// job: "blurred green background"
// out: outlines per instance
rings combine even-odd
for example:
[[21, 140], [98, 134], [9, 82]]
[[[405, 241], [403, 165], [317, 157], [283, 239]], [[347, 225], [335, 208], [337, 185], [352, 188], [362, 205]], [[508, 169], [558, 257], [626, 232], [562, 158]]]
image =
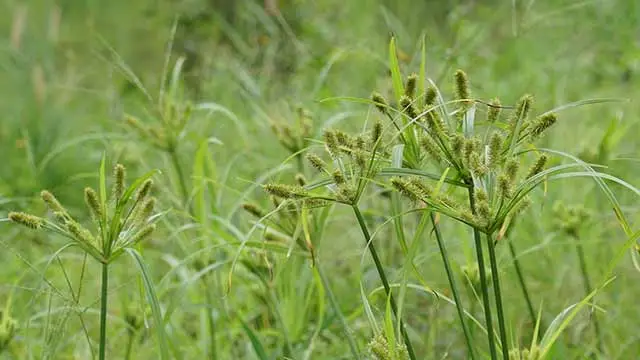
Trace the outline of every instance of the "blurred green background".
[[[422, 41], [427, 45], [427, 74], [444, 92], [451, 92], [452, 74], [459, 67], [468, 73], [474, 95], [482, 99], [500, 98], [503, 104], [513, 105], [524, 92], [535, 95], [535, 114], [577, 101], [598, 98], [621, 99], [617, 102], [582, 106], [559, 112], [560, 121], [552, 135], [543, 138], [543, 145], [577, 155], [586, 161], [607, 165], [606, 171], [640, 187], [639, 174], [640, 2], [631, 0], [588, 1], [460, 0], [455, 1], [361, 0], [277, 0], [276, 11], [266, 12], [263, 0], [140, 0], [118, 1], [78, 0], [1, 1], [0, 11], [0, 217], [17, 208], [44, 215], [45, 208], [37, 200], [40, 189], [50, 189], [73, 210], [81, 214], [83, 186], [95, 185], [97, 164], [105, 151], [111, 162], [123, 162], [134, 175], [156, 167], [163, 171], [160, 181], [165, 209], [175, 207], [181, 190], [169, 158], [137, 137], [123, 122], [125, 112], [144, 118], [149, 116], [178, 58], [184, 57], [181, 97], [201, 106], [182, 134], [178, 155], [191, 180], [194, 155], [204, 141], [210, 140], [209, 154], [216, 165], [209, 175], [216, 203], [210, 211], [244, 232], [252, 225], [237, 210], [242, 201], [263, 196], [253, 184], [264, 180], [289, 155], [271, 132], [271, 122], [294, 121], [298, 105], [312, 113], [315, 136], [328, 126], [351, 130], [361, 129], [370, 109], [354, 102], [320, 100], [345, 96], [367, 98], [373, 90], [389, 93], [388, 44], [391, 34], [396, 35], [403, 74], [418, 71]], [[85, 338], [73, 310], [64, 307], [67, 300], [53, 293], [43, 277], [64, 288], [59, 268], [46, 270], [44, 266], [59, 242], [2, 223], [0, 234], [0, 301], [12, 301], [12, 315], [21, 326], [13, 342], [18, 350], [2, 353], [7, 359], [22, 354], [27, 358], [88, 359]], [[583, 234], [593, 274], [601, 274], [625, 238], [611, 209], [590, 179], [550, 184], [516, 234], [523, 264], [532, 276], [531, 289], [547, 320], [581, 297], [576, 261], [552, 225], [554, 203], [581, 204], [591, 211], [594, 226], [586, 225]], [[225, 296], [228, 265], [216, 275], [218, 312], [225, 308], [228, 329], [219, 359], [254, 358], [236, 315], [260, 313], [260, 307], [279, 306], [291, 333], [304, 349], [304, 338], [313, 332], [314, 309], [296, 309], [297, 291], [308, 291], [313, 280], [307, 266], [280, 259], [274, 272], [301, 274], [299, 279], [285, 278], [272, 299], [260, 299], [252, 274], [242, 273]], [[607, 310], [602, 318], [611, 359], [634, 359], [640, 354], [638, 292], [638, 274], [629, 258], [620, 264], [617, 280], [608, 287], [599, 305]], [[370, 335], [356, 288], [362, 246], [347, 239], [358, 236], [351, 220], [336, 218], [323, 249], [338, 299], [364, 344]], [[464, 343], [451, 327], [455, 319], [453, 311], [429, 297], [411, 294], [407, 312], [422, 318], [415, 327], [425, 358], [459, 358]], [[159, 281], [173, 265], [168, 259], [182, 259], [204, 244], [215, 245], [223, 235], [198, 240], [183, 232], [184, 217], [167, 219], [163, 238], [156, 239], [147, 257]], [[198, 333], [202, 330], [202, 293], [195, 289], [182, 298], [167, 290], [166, 296], [185, 306], [174, 322], [190, 324], [171, 330], [184, 359], [202, 358], [206, 347]], [[333, 325], [323, 335], [312, 358], [349, 358], [338, 328]], [[447, 286], [432, 243], [422, 250], [421, 266], [436, 288]], [[552, 359], [580, 359], [580, 322], [570, 330]], [[505, 259], [508, 310], [515, 318], [524, 308], [508, 264]], [[280, 329], [272, 318], [260, 325], [260, 333], [276, 359]], [[627, 216], [638, 219], [638, 197], [613, 185]], [[125, 334], [116, 321], [111, 327], [110, 348], [115, 359]], [[456, 229], [445, 229], [452, 236], [452, 251], [460, 250], [459, 265], [465, 264], [465, 241]], [[125, 266], [112, 291], [136, 297], [136, 291], [121, 290], [132, 284]], [[140, 341], [138, 358], [154, 359], [154, 341], [150, 336]], [[87, 311], [91, 334], [96, 331], [97, 316]], [[124, 307], [114, 300], [113, 317], [123, 317]], [[397, 259], [397, 245], [389, 245], [387, 260]], [[84, 305], [98, 307], [88, 295]], [[70, 255], [69, 268], [80, 264]], [[98, 279], [96, 270], [86, 276]]]

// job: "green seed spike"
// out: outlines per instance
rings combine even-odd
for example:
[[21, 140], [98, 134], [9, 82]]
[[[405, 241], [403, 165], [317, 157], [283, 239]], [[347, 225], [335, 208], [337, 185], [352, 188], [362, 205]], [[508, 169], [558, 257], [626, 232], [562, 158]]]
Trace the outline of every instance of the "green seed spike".
[[137, 192], [136, 195], [136, 201], [140, 201], [147, 197], [150, 193], [153, 185], [153, 180], [149, 179], [147, 179], [140, 187]]
[[351, 149], [354, 147], [354, 143], [350, 136], [346, 133], [342, 131], [336, 130], [334, 132], [338, 145], [343, 148], [343, 152], [345, 147], [347, 149]]
[[145, 137], [149, 136], [149, 132], [147, 128], [143, 125], [139, 119], [131, 115], [127, 114], [125, 114], [125, 122], [138, 133], [141, 137]]
[[242, 208], [248, 213], [259, 219], [264, 217], [266, 213], [265, 212], [262, 208], [257, 205], [253, 203], [242, 203]]
[[437, 91], [435, 87], [431, 86], [426, 90], [425, 99], [425, 104], [428, 106], [432, 106], [435, 104], [437, 96]]
[[469, 165], [470, 169], [474, 175], [478, 177], [482, 177], [486, 175], [488, 173], [488, 169], [482, 161], [480, 155], [476, 152], [472, 152], [469, 157]]
[[320, 172], [325, 172], [327, 168], [327, 166], [325, 162], [317, 155], [312, 153], [308, 153], [306, 156], [309, 162], [314, 168]]
[[343, 184], [339, 186], [337, 194], [337, 199], [343, 203], [352, 204], [355, 202], [356, 197], [356, 193], [350, 184]]
[[136, 207], [140, 210], [135, 214], [134, 218], [138, 223], [142, 223], [146, 221], [152, 214], [155, 207], [156, 202], [156, 198], [152, 197], [145, 199], [143, 203]]
[[43, 219], [33, 215], [21, 212], [10, 212], [8, 215], [9, 220], [13, 222], [27, 227], [31, 229], [38, 230], [45, 224]]
[[491, 123], [495, 123], [498, 119], [500, 115], [501, 109], [501, 104], [498, 98], [494, 98], [491, 102], [488, 109], [487, 116], [487, 122]]
[[464, 145], [465, 145], [465, 140], [464, 136], [461, 135], [456, 133], [453, 137], [451, 142], [451, 146], [453, 154], [458, 158], [462, 158]]
[[[470, 99], [469, 84], [467, 75], [464, 71], [459, 69], [455, 73], [455, 78], [456, 96], [458, 100], [462, 100], [466, 100]], [[465, 101], [465, 105], [467, 102]]]
[[387, 115], [388, 113], [388, 104], [386, 100], [381, 94], [377, 92], [373, 92], [371, 96], [371, 99], [374, 103], [376, 107], [382, 114]]
[[540, 137], [547, 129], [557, 122], [557, 117], [554, 113], [550, 113], [541, 116], [536, 119], [532, 125], [530, 132], [530, 137], [531, 141], [533, 141]]
[[90, 211], [93, 217], [97, 220], [101, 219], [103, 215], [103, 211], [96, 191], [88, 187], [84, 189], [84, 197], [85, 203]]
[[383, 130], [383, 126], [381, 122], [377, 121], [379, 122], [374, 123], [374, 124], [371, 135], [371, 147], [373, 148], [380, 138], [381, 138]]
[[501, 161], [500, 157], [502, 145], [504, 140], [502, 136], [498, 132], [494, 132], [489, 139], [489, 144], [487, 154], [487, 166], [491, 169], [495, 169], [499, 165]]
[[390, 180], [392, 186], [400, 193], [414, 202], [419, 202], [420, 198], [411, 187], [408, 182], [401, 178], [395, 177]]
[[344, 177], [343, 173], [339, 170], [335, 170], [332, 175], [334, 182], [338, 185], [342, 185], [346, 183], [345, 177]]
[[150, 237], [155, 230], [156, 229], [156, 225], [154, 224], [150, 224], [144, 227], [132, 236], [128, 243], [131, 245], [133, 245], [137, 244], [146, 239]]
[[308, 193], [305, 189], [300, 186], [296, 186], [281, 184], [267, 184], [263, 186], [263, 187], [266, 192], [272, 195], [277, 196], [281, 198], [288, 199], [297, 199], [307, 197]]
[[305, 186], [307, 183], [306, 177], [302, 173], [298, 173], [295, 175], [295, 179], [299, 186]]
[[503, 197], [510, 198], [512, 193], [512, 183], [508, 176], [506, 174], [502, 174], [497, 178], [498, 184], [498, 188], [499, 192]]
[[126, 168], [121, 164], [117, 164], [114, 168], [114, 179], [115, 181], [113, 189], [113, 195], [115, 200], [118, 201], [120, 200], [124, 192], [125, 186]]
[[325, 146], [328, 152], [331, 156], [331, 157], [335, 159], [340, 156], [339, 155], [339, 144], [335, 132], [331, 130], [327, 130], [324, 132], [324, 136]]
[[520, 164], [519, 163], [515, 158], [511, 158], [505, 163], [504, 172], [507, 177], [512, 184], [516, 179]]
[[527, 174], [526, 179], [528, 179], [536, 175], [541, 172], [544, 168], [548, 159], [546, 155], [545, 156], [544, 154], [539, 156], [535, 163], [532, 165]]
[[[526, 121], [530, 112], [533, 102], [533, 96], [528, 94], [521, 97], [518, 102], [515, 110], [511, 115], [509, 122], [510, 130], [513, 134], [513, 136], [519, 136], [520, 133], [529, 126], [528, 122]], [[518, 134], [515, 134], [516, 128], [521, 118], [522, 120]]]
[[424, 149], [434, 162], [440, 164], [443, 160], [443, 155], [440, 149], [434, 141], [429, 135], [424, 135], [421, 140], [421, 144]]
[[89, 230], [83, 227], [78, 223], [74, 221], [68, 221], [66, 224], [67, 229], [78, 241], [86, 244], [91, 246], [95, 243], [95, 239]]
[[49, 209], [53, 212], [58, 212], [66, 215], [68, 213], [64, 207], [62, 205], [52, 193], [46, 190], [42, 190], [40, 194], [42, 199], [46, 204]]
[[405, 95], [412, 99], [414, 99], [415, 98], [416, 86], [418, 78], [417, 74], [413, 73], [407, 77], [405, 88]]
[[418, 114], [414, 105], [412, 99], [407, 96], [402, 96], [400, 100], [400, 105], [402, 110], [406, 115], [408, 117], [413, 120], [417, 118]]
[[411, 191], [415, 194], [421, 199], [425, 199], [431, 197], [433, 194], [433, 189], [428, 185], [421, 179], [417, 177], [412, 177], [407, 180], [407, 185]]

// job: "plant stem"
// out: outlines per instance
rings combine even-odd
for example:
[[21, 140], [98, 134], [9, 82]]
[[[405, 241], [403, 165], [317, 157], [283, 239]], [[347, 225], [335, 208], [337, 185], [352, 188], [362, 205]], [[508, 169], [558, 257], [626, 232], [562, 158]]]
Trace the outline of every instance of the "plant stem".
[[[584, 249], [578, 235], [573, 235], [575, 243], [577, 253], [584, 286], [586, 294], [591, 294], [592, 290], [592, 287], [588, 272], [588, 269]], [[604, 355], [604, 349], [602, 339], [602, 335], [598, 320], [595, 312], [592, 312], [591, 315], [594, 326], [597, 344], [597, 348], [599, 353]]]
[[330, 303], [333, 309], [336, 313], [339, 320], [343, 328], [343, 331], [347, 339], [347, 341], [354, 359], [360, 359], [360, 352], [356, 342], [352, 335], [346, 320], [340, 308], [336, 298], [329, 285], [328, 280], [318, 261], [316, 261], [315, 268], [320, 278]]
[[205, 291], [207, 305], [212, 308], [205, 307], [207, 312], [207, 320], [208, 324], [210, 341], [209, 348], [209, 359], [213, 360], [217, 359], [216, 333], [216, 329], [215, 322], [212, 312], [213, 306], [213, 301], [209, 287], [205, 277], [203, 277], [202, 280], [204, 287], [204, 293]]
[[184, 172], [180, 163], [176, 147], [172, 147], [167, 150], [170, 156], [172, 164], [175, 170], [177, 175], [181, 193], [183, 205], [186, 206], [189, 200], [189, 193], [187, 188], [186, 181], [184, 176]]
[[488, 234], [486, 238], [487, 238], [490, 260], [494, 293], [497, 312], [498, 322], [500, 333], [502, 349], [503, 360], [509, 360], [509, 351], [508, 340], [505, 321], [501, 292], [497, 262], [495, 251], [495, 244], [490, 234]]
[[[352, 207], [366, 242], [367, 246], [372, 257], [377, 271], [390, 303], [393, 312], [397, 317], [397, 306], [389, 285], [384, 269], [381, 263], [374, 245], [372, 241], [364, 219], [357, 205], [354, 204]], [[398, 319], [401, 331], [409, 356], [411, 360], [416, 360], [416, 356], [407, 333], [402, 319]]]
[[[517, 253], [514, 245], [510, 238], [507, 239], [509, 249], [516, 272], [521, 289], [525, 298], [525, 299], [532, 324], [536, 324], [538, 320], [536, 313], [534, 309], [528, 289], [524, 280], [523, 272], [519, 261], [517, 257]], [[544, 326], [541, 319], [540, 324], [541, 333], [544, 333]]]
[[105, 360], [106, 350], [106, 332], [107, 310], [108, 284], [108, 264], [104, 263], [102, 265], [101, 297], [100, 324], [100, 331], [99, 354], [99, 360]]
[[129, 334], [128, 338], [126, 351], [124, 360], [129, 360], [131, 356], [131, 352], [133, 347], [133, 344], [136, 332], [132, 330], [128, 330], [128, 334]]
[[[473, 234], [476, 251], [477, 263], [479, 272], [481, 287], [483, 304], [490, 352], [492, 360], [497, 360], [497, 354], [494, 335], [490, 301], [488, 293], [488, 286], [484, 263], [484, 258], [479, 230], [473, 227]], [[469, 198], [471, 211], [475, 213], [474, 189], [472, 183], [468, 189]], [[507, 353], [509, 352], [503, 349], [503, 353]]]
[[468, 349], [469, 359], [474, 360], [475, 358], [475, 354], [473, 349], [473, 345], [470, 333], [464, 318], [464, 312], [455, 279], [455, 277], [450, 265], [447, 251], [438, 225], [434, 213], [430, 212], [431, 221], [433, 225], [437, 241], [441, 255], [447, 275], [451, 289], [462, 328]]

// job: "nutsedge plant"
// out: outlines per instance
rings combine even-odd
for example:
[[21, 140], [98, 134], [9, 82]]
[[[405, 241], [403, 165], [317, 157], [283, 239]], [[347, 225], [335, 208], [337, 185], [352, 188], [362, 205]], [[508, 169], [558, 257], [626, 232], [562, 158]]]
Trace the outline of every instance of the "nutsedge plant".
[[137, 179], [127, 186], [125, 166], [118, 164], [114, 167], [110, 193], [108, 189], [105, 157], [100, 164], [98, 190], [88, 187], [84, 189], [84, 197], [87, 211], [93, 221], [92, 227], [86, 227], [73, 217], [51, 192], [44, 190], [40, 194], [42, 200], [47, 206], [53, 218], [39, 217], [31, 214], [20, 212], [11, 212], [8, 217], [13, 222], [34, 230], [46, 231], [63, 237], [68, 241], [64, 248], [78, 247], [100, 264], [102, 269], [100, 303], [100, 320], [99, 359], [106, 359], [109, 268], [121, 255], [128, 253], [138, 264], [145, 279], [146, 290], [154, 312], [162, 358], [167, 358], [166, 345], [157, 301], [140, 255], [135, 249], [140, 244], [151, 237], [156, 228], [155, 204], [156, 200], [152, 195], [153, 180], [151, 178], [156, 172], [152, 171]]

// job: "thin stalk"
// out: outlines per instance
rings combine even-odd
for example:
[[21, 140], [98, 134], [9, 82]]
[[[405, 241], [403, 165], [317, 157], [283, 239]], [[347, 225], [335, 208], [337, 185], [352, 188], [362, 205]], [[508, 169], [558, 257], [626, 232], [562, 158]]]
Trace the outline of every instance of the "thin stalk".
[[[212, 312], [210, 308], [206, 307], [207, 313], [207, 320], [210, 340], [209, 349], [209, 358], [213, 360], [217, 359], [216, 333], [216, 327]], [[207, 305], [213, 307], [213, 301], [209, 287], [205, 277], [203, 277], [202, 282], [204, 286], [204, 293], [205, 291]]]
[[[484, 263], [484, 257], [482, 247], [482, 243], [479, 230], [473, 227], [473, 233], [476, 251], [477, 263], [478, 264], [481, 287], [483, 304], [484, 309], [488, 340], [489, 344], [489, 348], [492, 360], [496, 360], [498, 359], [494, 335], [493, 324], [490, 301], [488, 293], [488, 286]], [[473, 186], [469, 186], [468, 190], [471, 212], [475, 212], [474, 190]], [[507, 350], [503, 348], [503, 353], [509, 354]]]
[[[527, 306], [529, 314], [532, 324], [536, 324], [538, 320], [532, 302], [524, 277], [522, 269], [519, 261], [517, 257], [517, 253], [514, 244], [509, 237], [507, 241], [513, 264], [515, 268], [521, 290], [522, 290]], [[544, 329], [545, 327], [540, 319], [540, 325], [541, 333], [544, 333]]]
[[173, 166], [175, 170], [177, 175], [181, 193], [183, 205], [186, 206], [189, 200], [189, 194], [186, 183], [183, 170], [178, 157], [177, 150], [175, 147], [170, 147], [167, 151], [170, 157]]
[[348, 325], [346, 319], [341, 311], [335, 295], [330, 288], [328, 280], [323, 270], [317, 260], [314, 267], [318, 274], [325, 290], [330, 303], [334, 311], [335, 311], [340, 322], [347, 340], [349, 347], [354, 359], [360, 359], [360, 352], [356, 342], [352, 335]]
[[474, 360], [475, 358], [475, 354], [471, 337], [470, 332], [464, 318], [464, 311], [456, 283], [454, 274], [451, 268], [447, 251], [438, 225], [433, 211], [430, 212], [431, 221], [433, 225], [436, 238], [444, 265], [452, 292], [458, 314], [468, 349], [469, 359]]
[[106, 350], [106, 333], [107, 311], [108, 284], [108, 264], [104, 263], [102, 265], [101, 295], [100, 325], [99, 359], [100, 360], [105, 360]]
[[[581, 273], [586, 294], [590, 294], [592, 291], [592, 287], [588, 271], [584, 249], [578, 235], [573, 235], [574, 239], [580, 267]], [[600, 354], [605, 354], [602, 339], [602, 335], [598, 320], [594, 311], [591, 315], [593, 321], [597, 344], [597, 349]]]
[[[357, 205], [354, 204], [352, 207], [366, 242], [367, 246], [372, 257], [377, 271], [386, 293], [387, 297], [389, 297], [390, 304], [393, 312], [396, 317], [398, 312], [396, 303], [390, 288], [390, 286], [376, 250], [363, 217]], [[408, 353], [411, 360], [417, 360], [416, 356], [405, 328], [403, 320], [399, 318], [401, 332], [403, 337], [404, 342], [407, 348]]]
[[486, 236], [488, 245], [492, 275], [494, 293], [497, 312], [498, 322], [500, 333], [502, 349], [503, 360], [509, 360], [509, 350], [507, 334], [501, 292], [499, 277], [496, 254], [495, 253], [495, 244], [490, 234]]
[[128, 338], [125, 356], [124, 360], [128, 360], [131, 358], [131, 354], [133, 346], [133, 344], [136, 332], [133, 330], [129, 329], [128, 332]]

